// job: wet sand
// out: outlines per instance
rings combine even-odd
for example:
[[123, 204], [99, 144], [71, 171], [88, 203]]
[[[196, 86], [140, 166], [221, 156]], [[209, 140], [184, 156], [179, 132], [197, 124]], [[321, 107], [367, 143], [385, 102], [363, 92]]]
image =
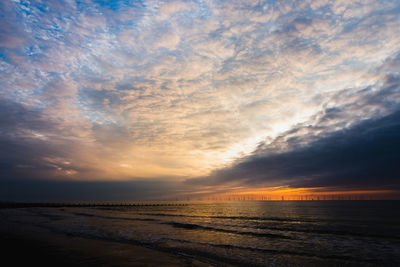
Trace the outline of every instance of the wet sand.
[[2, 262], [9, 262], [9, 266], [30, 266], [34, 265], [43, 266], [209, 266], [209, 265], [191, 258], [155, 250], [140, 246], [87, 238], [72, 236], [60, 233], [55, 233], [43, 228], [17, 222], [10, 222], [4, 217], [0, 219], [0, 236], [2, 251]]

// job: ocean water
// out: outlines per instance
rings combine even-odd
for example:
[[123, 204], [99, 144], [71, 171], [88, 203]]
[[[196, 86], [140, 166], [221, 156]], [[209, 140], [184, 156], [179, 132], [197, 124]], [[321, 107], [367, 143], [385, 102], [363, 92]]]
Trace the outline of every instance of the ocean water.
[[[57, 232], [88, 238], [135, 244], [166, 252], [190, 257], [215, 266], [225, 265], [234, 266], [400, 266], [400, 201], [251, 201], [235, 202], [188, 202], [183, 206], [86, 207], [52, 208], [33, 208], [19, 209], [20, 218], [14, 216], [14, 220], [23, 220]], [[18, 212], [9, 210], [8, 215]]]

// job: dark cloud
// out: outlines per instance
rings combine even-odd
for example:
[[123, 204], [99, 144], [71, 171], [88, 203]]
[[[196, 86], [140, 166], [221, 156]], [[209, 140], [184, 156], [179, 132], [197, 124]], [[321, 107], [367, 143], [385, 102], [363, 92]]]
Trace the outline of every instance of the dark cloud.
[[[208, 177], [199, 178], [187, 181], [196, 184], [212, 184], [235, 183], [250, 185], [287, 185], [293, 187], [320, 187], [339, 186], [365, 188], [373, 188], [400, 189], [400, 166], [397, 162], [400, 162], [400, 111], [377, 120], [367, 120], [352, 128], [338, 131], [325, 138], [312, 142], [306, 146], [285, 152], [266, 155], [253, 155], [241, 160], [230, 168], [218, 170]], [[287, 142], [297, 142], [296, 138], [287, 140]]]
[[0, 100], [0, 179], [47, 179], [56, 177], [61, 178], [63, 171], [89, 171], [86, 169], [82, 169], [82, 166], [78, 167], [67, 160], [73, 159], [76, 154], [77, 143], [68, 139], [67, 135], [62, 133], [59, 129], [62, 125], [57, 121], [53, 120], [44, 114], [41, 109], [29, 108], [21, 104], [1, 99]]
[[40, 150], [37, 150], [43, 152], [47, 150], [46, 146], [41, 146], [43, 145], [40, 139], [32, 139], [26, 134], [32, 131], [50, 128], [50, 124], [43, 119], [39, 111], [29, 110], [20, 104], [0, 99], [0, 147], [1, 177], [11, 176], [14, 170], [20, 166], [35, 166], [37, 153], [34, 148], [40, 146]]
[[0, 99], [0, 123], [1, 135], [3, 136], [7, 134], [15, 133], [18, 129], [23, 128], [28, 128], [34, 130], [42, 129], [43, 127], [47, 127], [48, 123], [42, 117], [41, 112], [36, 110], [28, 109], [21, 104], [3, 99]]
[[127, 201], [160, 200], [174, 200], [175, 196], [173, 194], [182, 189], [182, 184], [161, 179], [153, 180], [119, 181], [60, 181], [38, 180], [8, 180], [0, 180], [0, 201]]

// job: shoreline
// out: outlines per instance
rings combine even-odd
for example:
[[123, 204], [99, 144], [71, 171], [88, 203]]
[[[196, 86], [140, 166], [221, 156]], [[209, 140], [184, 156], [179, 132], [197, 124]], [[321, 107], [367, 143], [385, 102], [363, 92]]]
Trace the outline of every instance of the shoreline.
[[56, 233], [41, 227], [29, 225], [28, 223], [12, 222], [0, 217], [0, 238], [3, 249], [2, 253], [3, 257], [3, 261], [12, 263], [13, 266], [38, 264], [40, 266], [172, 266], [197, 266], [201, 267], [210, 265], [192, 258], [181, 255], [173, 254], [137, 245], [76, 236], [60, 233]]

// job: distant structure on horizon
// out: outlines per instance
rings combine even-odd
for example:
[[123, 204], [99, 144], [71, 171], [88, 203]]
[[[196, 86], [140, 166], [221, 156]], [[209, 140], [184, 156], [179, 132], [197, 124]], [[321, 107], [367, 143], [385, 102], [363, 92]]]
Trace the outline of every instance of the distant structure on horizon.
[[194, 201], [316, 201], [339, 200], [400, 200], [400, 196], [395, 195], [375, 194], [361, 194], [363, 193], [355, 194], [323, 194], [291, 195], [275, 195], [257, 194], [225, 193], [227, 194], [199, 197], [187, 197], [181, 200]]

